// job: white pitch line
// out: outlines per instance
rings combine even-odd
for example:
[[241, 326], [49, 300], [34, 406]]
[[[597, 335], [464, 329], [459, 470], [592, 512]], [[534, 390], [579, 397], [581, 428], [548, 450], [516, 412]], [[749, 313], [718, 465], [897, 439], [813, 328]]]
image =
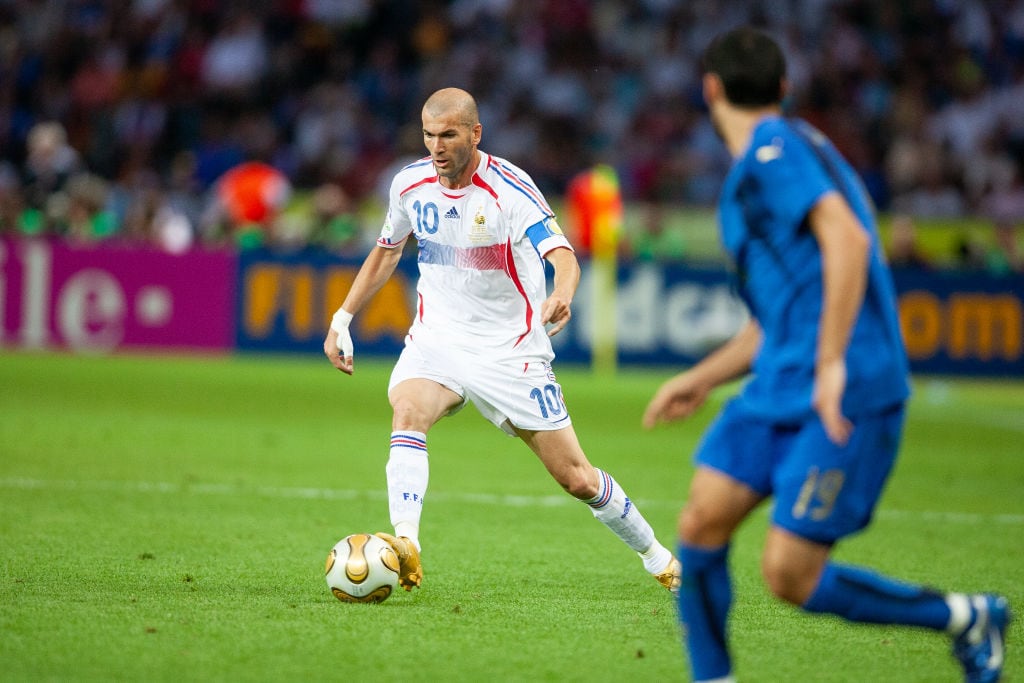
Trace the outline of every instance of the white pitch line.
[[[9, 477], [0, 479], [0, 489], [15, 490], [50, 490], [94, 492], [181, 494], [227, 496], [249, 495], [270, 498], [328, 500], [364, 500], [385, 501], [387, 496], [383, 490], [366, 490], [299, 487], [244, 486], [232, 484], [94, 480], [61, 480]], [[567, 494], [542, 496], [479, 493], [431, 492], [428, 499], [435, 503], [464, 503], [513, 507], [555, 507], [580, 504]], [[967, 525], [997, 524], [1011, 526], [1024, 526], [1024, 514], [988, 514], [951, 511], [913, 511], [882, 509], [876, 513], [879, 518], [896, 520], [907, 519]], [[665, 507], [678, 508], [682, 502], [638, 498], [637, 503], [640, 508]]]

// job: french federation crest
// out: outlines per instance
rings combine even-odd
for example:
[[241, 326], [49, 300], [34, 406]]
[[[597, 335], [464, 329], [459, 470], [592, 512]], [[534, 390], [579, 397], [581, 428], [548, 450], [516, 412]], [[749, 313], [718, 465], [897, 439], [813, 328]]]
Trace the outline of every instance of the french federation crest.
[[492, 236], [488, 228], [486, 216], [484, 214], [481, 206], [476, 212], [470, 227], [469, 238], [472, 242], [488, 243], [492, 241]]

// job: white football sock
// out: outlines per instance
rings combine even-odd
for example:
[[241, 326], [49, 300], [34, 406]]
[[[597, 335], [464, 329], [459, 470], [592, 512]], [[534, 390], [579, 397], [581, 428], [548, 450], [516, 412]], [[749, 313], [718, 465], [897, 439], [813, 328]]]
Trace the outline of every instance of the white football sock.
[[971, 624], [973, 615], [970, 598], [966, 595], [959, 593], [951, 593], [946, 596], [946, 602], [950, 610], [950, 619], [945, 631], [952, 635], [957, 636], [964, 632]]
[[650, 574], [658, 574], [667, 569], [673, 558], [671, 551], [655, 540], [651, 547], [646, 551], [639, 553], [645, 568]]
[[596, 468], [600, 482], [598, 494], [591, 500], [585, 501], [590, 507], [595, 517], [604, 524], [643, 559], [645, 568], [651, 573], [661, 572], [668, 564], [672, 554], [655, 539], [653, 530], [616, 481], [606, 472]]
[[390, 520], [394, 527], [396, 536], [404, 536], [412, 540], [419, 550], [418, 533], [424, 498], [428, 484], [429, 470], [425, 433], [410, 431], [394, 431], [391, 436], [390, 454], [386, 469], [387, 487], [389, 504]]

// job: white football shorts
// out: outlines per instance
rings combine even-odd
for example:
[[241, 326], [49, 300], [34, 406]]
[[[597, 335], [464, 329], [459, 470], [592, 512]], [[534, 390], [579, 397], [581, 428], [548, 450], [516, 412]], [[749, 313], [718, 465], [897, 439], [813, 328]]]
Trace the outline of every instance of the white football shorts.
[[552, 431], [572, 425], [559, 383], [548, 361], [538, 360], [528, 362], [521, 358], [497, 358], [425, 345], [407, 337], [405, 346], [391, 374], [388, 393], [401, 382], [410, 379], [427, 379], [445, 386], [463, 398], [463, 403], [448, 413], [452, 415], [462, 409], [467, 401], [473, 404], [485, 418], [511, 436], [517, 436], [512, 426], [531, 431]]

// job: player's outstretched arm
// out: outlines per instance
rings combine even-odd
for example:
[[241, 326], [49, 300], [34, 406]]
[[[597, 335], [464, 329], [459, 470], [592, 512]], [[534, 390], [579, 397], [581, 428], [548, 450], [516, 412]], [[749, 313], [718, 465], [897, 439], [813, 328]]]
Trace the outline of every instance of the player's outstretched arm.
[[368, 255], [361, 267], [342, 305], [334, 315], [323, 345], [323, 351], [334, 367], [350, 376], [354, 370], [354, 351], [349, 326], [353, 317], [383, 286], [392, 275], [402, 255], [402, 249], [400, 245], [392, 248], [376, 247]]
[[649, 430], [660, 422], [669, 422], [687, 418], [703, 404], [711, 390], [720, 385], [746, 374], [761, 343], [762, 333], [759, 325], [752, 318], [733, 338], [688, 370], [678, 374], [663, 383], [649, 403], [642, 418], [642, 425]]
[[558, 247], [547, 253], [545, 257], [554, 269], [554, 282], [552, 292], [542, 304], [541, 313], [541, 321], [543, 325], [552, 324], [548, 331], [548, 336], [553, 336], [563, 329], [571, 318], [571, 304], [580, 279], [580, 269], [577, 258], [572, 250], [562, 247]]
[[841, 405], [846, 383], [845, 355], [854, 324], [863, 302], [867, 279], [870, 239], [867, 231], [839, 192], [824, 194], [808, 214], [809, 223], [820, 248], [822, 261], [823, 301], [819, 329], [812, 405], [820, 417], [826, 432], [832, 441], [841, 445], [846, 443], [852, 430], [852, 423], [841, 413]]

